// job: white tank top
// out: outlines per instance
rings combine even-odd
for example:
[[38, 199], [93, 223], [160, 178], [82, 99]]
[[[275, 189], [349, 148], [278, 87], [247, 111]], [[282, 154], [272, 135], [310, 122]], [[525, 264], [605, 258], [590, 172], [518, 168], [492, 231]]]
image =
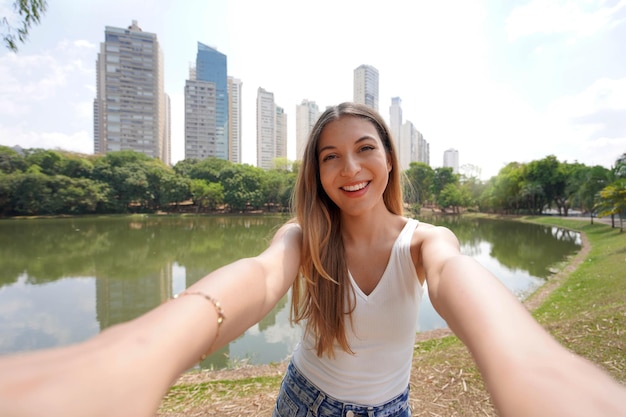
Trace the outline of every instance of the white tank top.
[[335, 343], [335, 357], [331, 359], [326, 356], [317, 357], [314, 336], [305, 332], [300, 343], [296, 346], [292, 359], [295, 365], [310, 381], [327, 394], [342, 401], [368, 405], [381, 404], [404, 392], [409, 383], [419, 308], [423, 293], [423, 288], [418, 279], [410, 251], [411, 239], [419, 221], [410, 218], [394, 243], [387, 267], [375, 289], [368, 295], [364, 295], [350, 274], [350, 281], [356, 297], [356, 305], [353, 315], [353, 327], [347, 319], [346, 330], [348, 343], [354, 354], [346, 353]]

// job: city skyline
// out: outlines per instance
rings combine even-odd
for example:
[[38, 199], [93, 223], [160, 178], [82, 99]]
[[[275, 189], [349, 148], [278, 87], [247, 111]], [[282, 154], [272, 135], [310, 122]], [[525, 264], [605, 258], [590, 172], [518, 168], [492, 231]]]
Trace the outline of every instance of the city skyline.
[[[87, 153], [93, 152], [93, 99], [95, 95], [95, 61], [105, 26], [125, 27], [134, 19], [147, 32], [157, 34], [164, 55], [165, 91], [171, 99], [172, 164], [184, 158], [184, 84], [199, 41], [213, 47], [228, 56], [228, 74], [241, 81], [242, 135], [242, 162], [256, 165], [256, 90], [261, 87], [274, 93], [276, 103], [288, 116], [288, 158], [295, 159], [295, 107], [305, 99], [316, 102], [320, 109], [353, 98], [353, 70], [365, 63], [378, 69], [380, 86], [379, 111], [388, 122], [392, 96], [401, 98], [403, 117], [412, 122], [430, 144], [431, 166], [440, 167], [445, 149], [459, 149], [460, 163], [479, 166], [486, 180], [509, 162], [528, 162], [553, 154], [563, 161], [610, 167], [626, 149], [626, 58], [621, 55], [621, 39], [626, 38], [626, 2], [515, 1], [504, 4], [456, 1], [449, 5], [401, 1], [388, 3], [347, 1], [334, 4], [279, 1], [270, 4], [240, 0], [208, 2], [190, 1], [183, 7], [170, 0], [154, 4], [139, 0], [80, 3], [60, 0], [50, 3], [40, 25], [34, 27], [17, 54], [0, 50], [0, 144], [7, 146], [58, 148]], [[6, 15], [6, 4], [1, 3], [0, 16]], [[302, 7], [306, 8], [307, 20], [302, 20]], [[372, 22], [369, 28], [361, 22]]]

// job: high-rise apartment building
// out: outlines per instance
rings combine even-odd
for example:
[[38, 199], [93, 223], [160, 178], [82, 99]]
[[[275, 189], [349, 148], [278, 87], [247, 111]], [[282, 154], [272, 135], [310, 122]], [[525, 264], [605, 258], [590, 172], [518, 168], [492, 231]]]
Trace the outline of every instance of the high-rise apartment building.
[[429, 145], [411, 121], [408, 120], [403, 122], [401, 103], [400, 97], [393, 97], [390, 109], [390, 119], [389, 128], [396, 145], [400, 166], [403, 171], [409, 169], [412, 162], [422, 162], [430, 165], [429, 159]]
[[424, 138], [421, 132], [418, 131], [418, 154], [417, 161], [422, 162], [430, 166], [430, 146], [428, 142]]
[[459, 173], [459, 155], [458, 150], [452, 148], [445, 151], [443, 157], [443, 167], [448, 167], [452, 168], [454, 173], [457, 174]]
[[195, 79], [195, 67], [190, 70], [190, 79], [186, 80], [184, 91], [185, 115], [185, 159], [203, 159], [216, 156], [216, 92], [215, 82], [205, 81]]
[[240, 79], [228, 76], [228, 92], [229, 114], [229, 161], [236, 163], [242, 163], [242, 151], [241, 147], [242, 139], [242, 83]]
[[411, 162], [416, 162], [418, 159], [418, 132], [413, 123], [407, 120], [400, 128], [400, 138], [397, 142], [398, 155], [400, 166], [403, 171], [409, 169]]
[[122, 150], [133, 150], [161, 160], [170, 165], [170, 126], [168, 105], [169, 99], [164, 92], [163, 58], [156, 34], [144, 32], [134, 20], [128, 28], [105, 27], [105, 42], [101, 43], [96, 63], [97, 84], [94, 105], [94, 153], [99, 154]]
[[257, 91], [256, 121], [257, 137], [257, 167], [268, 170], [272, 168], [273, 160], [275, 156], [276, 144], [276, 106], [274, 100], [274, 94], [259, 87]]
[[354, 79], [353, 100], [354, 102], [364, 104], [378, 111], [379, 95], [379, 74], [377, 69], [369, 65], [362, 65], [354, 70]]
[[310, 133], [313, 127], [320, 115], [319, 107], [314, 101], [310, 101], [305, 99], [302, 103], [296, 106], [296, 160], [302, 160], [305, 147]]
[[287, 115], [282, 107], [276, 105], [276, 130], [276, 142], [275, 153], [274, 158], [287, 158], [287, 140], [288, 136], [287, 131], [288, 126], [287, 123]]
[[256, 111], [257, 129], [257, 166], [266, 170], [274, 168], [274, 159], [280, 157], [287, 158], [287, 143], [288, 139], [287, 130], [287, 115], [282, 107], [276, 105], [274, 99], [274, 94], [259, 87], [257, 91], [257, 107]]
[[229, 159], [230, 152], [229, 135], [229, 101], [227, 67], [227, 57], [216, 49], [198, 42], [195, 70], [190, 72], [190, 78], [187, 82], [185, 88], [185, 158], [194, 158], [203, 159], [207, 157], [216, 157], [222, 159]]
[[390, 121], [389, 126], [392, 137], [396, 144], [399, 145], [401, 128], [403, 121], [402, 110], [401, 105], [401, 101], [400, 97], [394, 97], [391, 99], [392, 103], [389, 109], [390, 115]]

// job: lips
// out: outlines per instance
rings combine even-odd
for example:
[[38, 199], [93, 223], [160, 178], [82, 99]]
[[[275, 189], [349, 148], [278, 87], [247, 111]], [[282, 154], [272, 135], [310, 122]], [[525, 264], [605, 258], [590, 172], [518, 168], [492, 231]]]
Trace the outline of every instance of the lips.
[[366, 187], [369, 183], [368, 181], [364, 181], [359, 183], [345, 186], [341, 187], [341, 189], [345, 191], [352, 192], [358, 191]]

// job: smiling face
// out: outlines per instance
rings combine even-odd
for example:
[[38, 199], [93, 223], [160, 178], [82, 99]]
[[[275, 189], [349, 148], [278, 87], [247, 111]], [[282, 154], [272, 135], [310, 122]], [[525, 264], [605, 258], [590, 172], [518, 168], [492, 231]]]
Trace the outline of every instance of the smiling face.
[[320, 181], [325, 192], [332, 201], [341, 209], [344, 214], [357, 215], [378, 207], [384, 207], [383, 194], [387, 186], [392, 166], [389, 156], [382, 142], [376, 127], [369, 121], [363, 118], [351, 116], [344, 116], [327, 124], [320, 135], [317, 148]]

